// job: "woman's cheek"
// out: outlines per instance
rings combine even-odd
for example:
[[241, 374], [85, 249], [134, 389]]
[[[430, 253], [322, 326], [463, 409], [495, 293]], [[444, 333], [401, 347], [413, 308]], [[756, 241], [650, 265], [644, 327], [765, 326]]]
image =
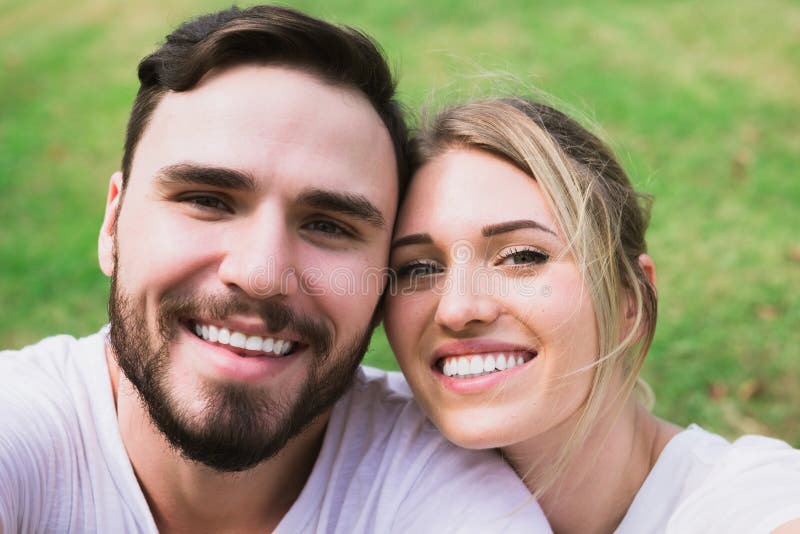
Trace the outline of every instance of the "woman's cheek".
[[398, 360], [409, 361], [413, 356], [415, 342], [420, 340], [424, 334], [425, 326], [428, 322], [428, 317], [432, 317], [430, 311], [433, 306], [431, 296], [418, 293], [405, 294], [391, 294], [387, 296], [384, 319], [384, 324], [387, 337]]

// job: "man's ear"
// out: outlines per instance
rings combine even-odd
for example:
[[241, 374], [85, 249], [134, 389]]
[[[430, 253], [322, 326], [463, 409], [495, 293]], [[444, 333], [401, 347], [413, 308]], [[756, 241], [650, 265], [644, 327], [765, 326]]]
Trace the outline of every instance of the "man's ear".
[[121, 200], [122, 200], [122, 173], [118, 171], [111, 176], [109, 183], [109, 187], [104, 217], [99, 233], [98, 246], [98, 258], [101, 269], [106, 276], [111, 276], [113, 272], [116, 255], [114, 250], [115, 242], [116, 221]]

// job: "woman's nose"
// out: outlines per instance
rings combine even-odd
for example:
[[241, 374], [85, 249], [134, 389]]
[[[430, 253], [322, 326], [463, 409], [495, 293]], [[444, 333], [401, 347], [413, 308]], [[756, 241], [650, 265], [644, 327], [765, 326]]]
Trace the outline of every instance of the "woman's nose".
[[477, 280], [473, 271], [460, 267], [451, 271], [450, 275], [452, 283], [447, 284], [439, 300], [435, 315], [435, 322], [445, 328], [452, 331], [461, 331], [471, 326], [492, 323], [498, 316], [501, 308], [492, 294], [491, 284], [481, 283], [486, 281]]

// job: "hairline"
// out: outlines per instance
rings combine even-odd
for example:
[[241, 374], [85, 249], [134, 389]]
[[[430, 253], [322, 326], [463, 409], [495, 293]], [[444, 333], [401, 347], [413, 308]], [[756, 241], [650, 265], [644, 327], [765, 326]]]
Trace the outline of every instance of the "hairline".
[[152, 107], [147, 114], [135, 142], [131, 148], [130, 158], [128, 169], [122, 168], [122, 190], [126, 189], [133, 170], [136, 157], [140, 143], [150, 127], [151, 120], [157, 111], [165, 96], [171, 93], [188, 93], [199, 88], [210, 79], [222, 75], [235, 68], [245, 66], [268, 67], [275, 67], [308, 75], [315, 80], [329, 87], [341, 89], [359, 97], [366, 102], [379, 120], [387, 136], [396, 162], [395, 166], [396, 180], [401, 180], [397, 163], [399, 156], [392, 134], [386, 119], [379, 111], [368, 95], [355, 84], [346, 82], [326, 73], [321, 69], [308, 62], [296, 61], [291, 61], [284, 59], [268, 60], [242, 59], [217, 65], [208, 70], [196, 83], [186, 90], [178, 91], [157, 85], [146, 87], [143, 91], [150, 91], [148, 102]]

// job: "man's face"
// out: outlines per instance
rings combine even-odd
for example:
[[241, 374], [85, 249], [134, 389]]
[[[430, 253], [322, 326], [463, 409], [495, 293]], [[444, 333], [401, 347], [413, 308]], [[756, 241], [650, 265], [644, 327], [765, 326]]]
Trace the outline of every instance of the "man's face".
[[244, 470], [271, 456], [337, 399], [347, 386], [370, 338], [373, 315], [381, 292], [397, 198], [396, 164], [389, 134], [368, 100], [357, 92], [325, 84], [307, 73], [274, 66], [240, 66], [213, 74], [189, 92], [166, 94], [153, 114], [135, 152], [130, 179], [122, 202], [119, 174], [113, 177], [100, 243], [100, 261], [105, 273], [112, 276], [111, 342], [120, 367], [139, 392], [156, 425], [185, 456], [220, 470]]

